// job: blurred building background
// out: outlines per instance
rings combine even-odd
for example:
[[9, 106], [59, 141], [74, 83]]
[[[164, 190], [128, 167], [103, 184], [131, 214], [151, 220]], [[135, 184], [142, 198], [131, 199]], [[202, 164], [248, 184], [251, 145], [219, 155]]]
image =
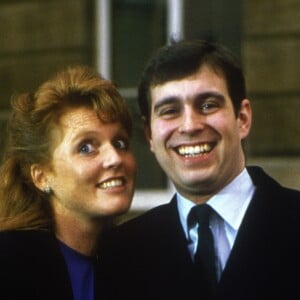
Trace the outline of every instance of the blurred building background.
[[154, 50], [168, 42], [171, 38], [196, 37], [224, 43], [242, 60], [246, 76], [249, 98], [253, 101], [254, 121], [252, 132], [246, 146], [249, 164], [260, 164], [268, 172], [284, 184], [290, 187], [300, 188], [300, 119], [298, 115], [300, 111], [300, 0], [95, 0], [0, 0], [0, 154], [4, 144], [5, 124], [9, 114], [9, 98], [14, 94], [33, 90], [52, 73], [70, 64], [86, 64], [96, 68], [106, 77], [112, 79], [118, 84], [132, 111], [135, 121], [134, 150], [138, 160], [139, 168], [137, 189], [131, 213], [139, 212], [170, 199], [173, 189], [151, 154], [144, 139], [138, 111], [135, 101], [138, 80], [145, 63]]

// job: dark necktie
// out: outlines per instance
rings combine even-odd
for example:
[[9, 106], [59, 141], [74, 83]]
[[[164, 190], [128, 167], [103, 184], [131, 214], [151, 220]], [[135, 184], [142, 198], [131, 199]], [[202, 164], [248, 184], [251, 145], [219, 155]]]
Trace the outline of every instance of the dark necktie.
[[214, 242], [212, 233], [209, 227], [209, 221], [212, 209], [208, 204], [204, 204], [202, 205], [198, 205], [192, 208], [190, 215], [191, 220], [198, 223], [198, 241], [197, 250], [194, 259], [195, 265], [203, 268], [213, 292], [215, 292], [217, 281], [215, 258]]

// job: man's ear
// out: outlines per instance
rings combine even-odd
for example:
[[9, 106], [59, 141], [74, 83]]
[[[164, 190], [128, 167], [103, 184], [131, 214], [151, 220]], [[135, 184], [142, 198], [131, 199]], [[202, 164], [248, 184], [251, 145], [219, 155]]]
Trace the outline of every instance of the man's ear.
[[34, 184], [39, 190], [44, 191], [47, 186], [48, 186], [46, 172], [45, 174], [44, 168], [43, 168], [38, 164], [35, 164], [31, 165], [30, 169], [32, 180]]
[[152, 144], [152, 137], [150, 125], [146, 118], [146, 117], [143, 116], [142, 119], [143, 126], [144, 130], [144, 134], [147, 141], [149, 145], [151, 151], [153, 151]]
[[244, 99], [241, 103], [241, 107], [238, 116], [239, 127], [240, 137], [241, 140], [245, 139], [249, 134], [250, 132], [252, 121], [252, 109], [250, 101], [248, 99]]

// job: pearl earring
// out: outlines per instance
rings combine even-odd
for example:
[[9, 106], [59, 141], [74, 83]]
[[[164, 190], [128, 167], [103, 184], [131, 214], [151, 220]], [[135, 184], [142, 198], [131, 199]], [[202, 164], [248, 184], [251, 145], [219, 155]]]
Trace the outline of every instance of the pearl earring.
[[52, 191], [51, 187], [47, 186], [46, 186], [43, 191], [45, 192], [43, 193], [47, 193], [45, 194], [49, 195], [53, 192]]

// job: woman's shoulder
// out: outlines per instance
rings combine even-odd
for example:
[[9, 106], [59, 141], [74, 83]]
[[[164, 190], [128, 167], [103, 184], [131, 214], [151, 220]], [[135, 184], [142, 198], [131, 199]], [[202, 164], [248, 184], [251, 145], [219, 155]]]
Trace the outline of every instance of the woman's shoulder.
[[10, 295], [10, 299], [71, 299], [71, 289], [68, 285], [68, 277], [67, 269], [56, 238], [54, 233], [38, 230], [16, 230], [12, 231], [0, 231], [0, 280], [2, 289]]
[[53, 235], [51, 232], [44, 230], [7, 230], [1, 231], [0, 229], [0, 241], [3, 242], [21, 241], [25, 239], [38, 239], [49, 238]]
[[0, 256], [12, 256], [19, 255], [27, 253], [33, 253], [37, 250], [43, 248], [47, 248], [55, 243], [55, 238], [53, 233], [45, 231], [39, 230], [11, 230], [9, 231], [0, 231]]

